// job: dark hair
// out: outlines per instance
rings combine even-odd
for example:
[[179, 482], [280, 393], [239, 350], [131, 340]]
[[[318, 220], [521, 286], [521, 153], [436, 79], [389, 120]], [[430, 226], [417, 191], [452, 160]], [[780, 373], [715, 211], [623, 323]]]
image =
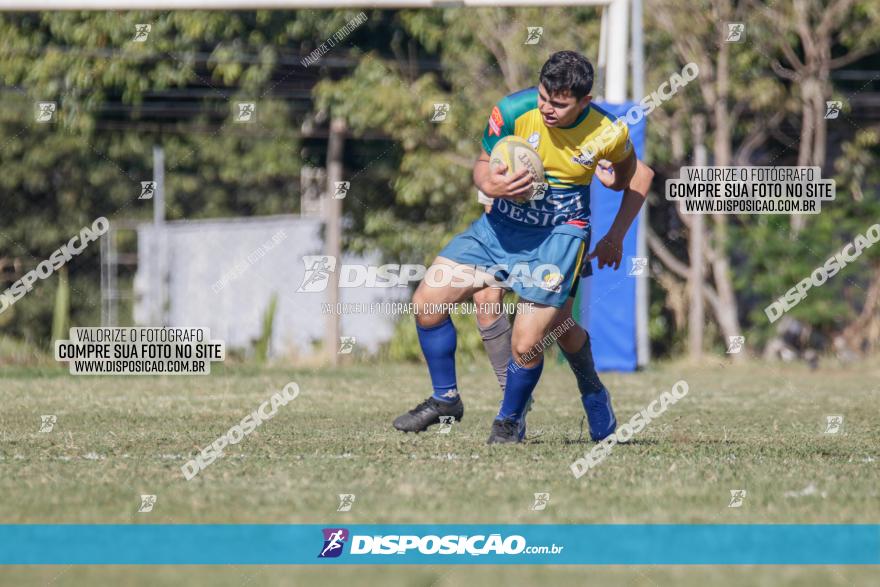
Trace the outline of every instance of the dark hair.
[[551, 55], [542, 67], [540, 74], [540, 81], [550, 96], [555, 95], [569, 93], [578, 100], [589, 94], [592, 88], [594, 72], [592, 64], [582, 55], [574, 51], [560, 51]]

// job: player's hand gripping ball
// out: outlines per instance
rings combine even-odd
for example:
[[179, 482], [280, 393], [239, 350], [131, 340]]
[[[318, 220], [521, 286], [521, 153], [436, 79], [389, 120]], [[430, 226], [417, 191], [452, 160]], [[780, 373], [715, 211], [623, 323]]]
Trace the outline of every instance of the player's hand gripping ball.
[[497, 141], [490, 154], [490, 171], [495, 172], [506, 167], [505, 175], [509, 178], [517, 176], [521, 171], [526, 170], [531, 184], [530, 188], [522, 198], [516, 198], [522, 201], [543, 199], [549, 185], [544, 181], [545, 177], [543, 164], [537, 151], [523, 138], [516, 136], [507, 136]]

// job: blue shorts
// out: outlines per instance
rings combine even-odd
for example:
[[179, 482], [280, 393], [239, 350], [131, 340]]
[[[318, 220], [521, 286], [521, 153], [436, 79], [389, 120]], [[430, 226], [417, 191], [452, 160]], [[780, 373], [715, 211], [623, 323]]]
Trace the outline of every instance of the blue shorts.
[[453, 238], [438, 255], [464, 265], [474, 266], [504, 282], [503, 286], [513, 290], [522, 299], [536, 303], [560, 308], [576, 289], [582, 270], [592, 269], [586, 258], [590, 235], [590, 227], [583, 228], [565, 224], [552, 227], [524, 227], [492, 215], [483, 214], [464, 231]]

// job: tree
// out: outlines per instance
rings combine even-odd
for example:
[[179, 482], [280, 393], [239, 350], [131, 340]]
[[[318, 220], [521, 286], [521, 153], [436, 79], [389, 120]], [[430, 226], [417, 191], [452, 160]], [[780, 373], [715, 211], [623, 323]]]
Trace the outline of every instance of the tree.
[[[791, 82], [800, 102], [801, 118], [797, 166], [817, 166], [826, 171], [827, 134], [826, 101], [832, 97], [831, 72], [851, 64], [876, 51], [880, 45], [880, 6], [877, 2], [860, 0], [797, 0], [767, 4], [753, 0], [747, 3], [759, 16], [755, 26], [763, 29], [757, 40], [767, 51], [781, 55], [772, 61], [773, 71], [783, 79]], [[793, 214], [791, 221], [793, 235], [797, 234], [804, 226], [807, 217]]]
[[[0, 75], [4, 106], [0, 113], [0, 195], [4, 204], [0, 220], [0, 243], [4, 257], [17, 259], [23, 273], [30, 270], [97, 217], [137, 219], [151, 217], [150, 201], [139, 201], [140, 181], [152, 178], [151, 146], [161, 143], [166, 148], [168, 217], [172, 219], [293, 212], [296, 193], [291, 190], [299, 173], [298, 131], [284, 102], [270, 96], [280, 48], [321, 28], [315, 13], [302, 13], [309, 23], [299, 26], [297, 14], [262, 12], [243, 13], [147, 12], [103, 13], [49, 12], [0, 14]], [[50, 337], [53, 292], [58, 280], [54, 277], [38, 286], [4, 313], [5, 330], [42, 344]], [[92, 246], [68, 264], [72, 323], [99, 323], [98, 246]], [[232, 124], [232, 104], [237, 100], [251, 101], [260, 96], [261, 125]], [[34, 107], [37, 102], [55, 102], [57, 109], [51, 124], [35, 123]], [[152, 23], [147, 42], [133, 42], [136, 23]], [[343, 20], [344, 13], [320, 13], [325, 21]]]
[[[663, 33], [663, 39], [677, 59], [677, 64], [696, 63], [699, 67], [699, 75], [695, 81], [699, 90], [671, 103], [672, 115], [658, 117], [662, 138], [667, 130], [673, 135], [674, 150], [663, 158], [672, 168], [688, 164], [683, 147], [687, 139], [681, 136], [688, 125], [685, 113], [705, 115], [711, 140], [712, 166], [727, 166], [733, 164], [735, 131], [738, 125], [746, 126], [744, 142], [752, 152], [756, 143], [767, 136], [767, 122], [778, 124], [780, 118], [767, 114], [781, 92], [781, 86], [761, 76], [761, 70], [754, 67], [760, 56], [751, 45], [727, 43], [727, 23], [742, 21], [743, 11], [731, 0], [703, 0], [687, 5], [671, 0], [657, 0], [648, 25], [656, 24]], [[705, 297], [724, 338], [741, 335], [738, 303], [731, 272], [730, 257], [729, 218], [717, 213], [711, 217], [711, 227], [706, 226], [706, 236], [694, 235], [703, 244], [702, 253], [686, 262], [681, 262], [655, 232], [648, 236], [651, 249], [670, 270], [684, 280], [692, 279], [694, 264], [706, 264], [712, 271], [706, 274], [707, 282], [698, 287], [693, 283], [688, 291], [693, 303], [702, 303], [696, 297]], [[674, 71], [663, 51], [649, 51], [648, 71]], [[702, 130], [690, 124], [691, 131], [696, 133], [691, 142], [694, 148], [701, 144]], [[679, 213], [680, 220], [690, 231], [695, 229], [693, 219]], [[747, 154], [738, 152], [735, 157], [741, 161]], [[703, 324], [690, 323], [689, 327], [701, 329]], [[702, 336], [692, 336], [692, 341], [702, 341]], [[753, 119], [742, 121], [746, 113]], [[697, 221], [698, 229], [704, 223]]]

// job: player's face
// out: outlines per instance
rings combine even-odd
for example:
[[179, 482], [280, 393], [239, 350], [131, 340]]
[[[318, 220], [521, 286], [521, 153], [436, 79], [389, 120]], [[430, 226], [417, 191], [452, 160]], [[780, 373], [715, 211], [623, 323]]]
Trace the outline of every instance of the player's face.
[[541, 113], [544, 124], [549, 127], [566, 127], [571, 125], [583, 111], [592, 99], [589, 94], [578, 100], [570, 93], [549, 95], [543, 85], [539, 83], [538, 90], [538, 107]]

